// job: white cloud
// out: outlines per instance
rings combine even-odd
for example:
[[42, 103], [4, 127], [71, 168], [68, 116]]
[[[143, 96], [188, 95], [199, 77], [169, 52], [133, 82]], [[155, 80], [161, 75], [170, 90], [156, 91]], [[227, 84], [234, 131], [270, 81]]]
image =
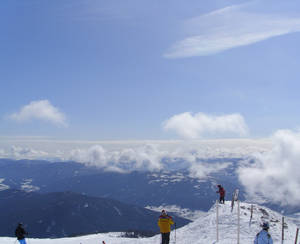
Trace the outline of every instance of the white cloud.
[[208, 177], [212, 174], [221, 171], [230, 165], [230, 162], [218, 163], [208, 163], [205, 159], [241, 158], [257, 152], [266, 151], [270, 151], [270, 140], [230, 139], [206, 140], [192, 140], [153, 141], [67, 141], [53, 140], [45, 138], [12, 138], [0, 137], [0, 157], [18, 159], [43, 159], [53, 161], [67, 161], [72, 160], [83, 163], [88, 166], [93, 166], [101, 168], [108, 171], [127, 172], [136, 170], [149, 171], [154, 171], [178, 169], [185, 169], [189, 171], [191, 177], [197, 178], [202, 180]]
[[[192, 178], [205, 179], [212, 174], [223, 170], [232, 164], [228, 162], [222, 163], [210, 163], [199, 161], [199, 154], [194, 150], [190, 151], [182, 150], [164, 150], [156, 145], [145, 144], [137, 147], [125, 148], [121, 150], [112, 150], [114, 151], [105, 150], [101, 145], [95, 145], [87, 149], [80, 149], [72, 150], [70, 159], [79, 162], [83, 163], [89, 166], [95, 166], [109, 171], [126, 172], [137, 170], [153, 171], [168, 170], [171, 168], [181, 168], [183, 167], [189, 171]], [[164, 160], [168, 160], [167, 164]]]
[[[48, 153], [43, 151], [37, 150], [31, 148], [25, 147], [16, 146], [12, 145], [10, 149], [8, 153], [7, 153], [3, 150], [2, 155], [4, 156], [8, 156], [17, 159], [33, 159], [46, 158], [48, 155]], [[0, 151], [0, 155], [1, 157], [1, 153]]]
[[250, 197], [257, 198], [262, 197], [272, 202], [280, 203], [283, 205], [298, 205], [300, 200], [299, 190], [300, 186], [300, 133], [287, 130], [280, 130], [275, 133], [273, 137], [273, 148], [270, 152], [260, 153], [255, 156], [255, 161], [238, 169], [238, 173], [240, 181], [245, 187]]
[[202, 56], [211, 55], [222, 51], [241, 46], [249, 45], [258, 42], [277, 36], [300, 31], [300, 17], [288, 17], [270, 14], [256, 13], [250, 12], [250, 10], [247, 11], [249, 4], [244, 5], [236, 5], [228, 7], [191, 19], [186, 22], [185, 29], [190, 31], [192, 33], [184, 39], [175, 43], [164, 55], [167, 58], [178, 58], [196, 56]]
[[11, 119], [22, 122], [22, 121], [26, 121], [34, 119], [46, 121], [50, 122], [58, 126], [67, 126], [67, 124], [65, 116], [62, 112], [60, 112], [58, 108], [54, 107], [48, 100], [40, 100], [38, 101], [33, 101], [26, 105], [21, 108], [20, 111], [11, 115], [10, 116]]
[[215, 173], [223, 170], [233, 164], [229, 162], [221, 163], [213, 163], [197, 162], [199, 163], [195, 163], [191, 164], [190, 169], [189, 167], [190, 176], [194, 178], [203, 179], [207, 178], [207, 177], [213, 173]]
[[[195, 161], [196, 158], [240, 158], [253, 154], [255, 152], [263, 152], [271, 150], [271, 144], [269, 139], [248, 139], [244, 138], [226, 139], [192, 140], [142, 140], [132, 141], [128, 140], [120, 141], [72, 141], [54, 140], [50, 138], [36, 137], [6, 137], [0, 136], [0, 157], [15, 158], [12, 148], [17, 148], [22, 151], [29, 150], [48, 153], [46, 159], [53, 161], [54, 160], [64, 161], [70, 159], [73, 154], [77, 151], [82, 153], [95, 146], [101, 146], [105, 152], [115, 155], [124, 155], [125, 152], [134, 154], [134, 152], [149, 151], [143, 154], [143, 156], [153, 152], [157, 152], [156, 155], [161, 155], [160, 158], [166, 155], [170, 158], [183, 158], [187, 161]], [[23, 154], [25, 160], [27, 154]], [[154, 148], [151, 150], [148, 148]]]
[[233, 114], [221, 116], [215, 116], [207, 115], [203, 113], [198, 113], [194, 115], [189, 112], [178, 114], [171, 117], [171, 118], [164, 122], [163, 127], [166, 130], [172, 130], [176, 132], [180, 136], [187, 139], [194, 139], [201, 138], [208, 135], [212, 136], [230, 135], [244, 136], [248, 133], [248, 129], [246, 124], [243, 118], [240, 114]]
[[95, 145], [87, 149], [77, 149], [71, 151], [71, 159], [80, 162], [90, 165], [99, 167], [107, 169], [107, 170], [120, 171], [147, 170], [158, 170], [162, 169], [161, 159], [166, 155], [163, 151], [159, 151], [154, 145], [147, 145], [131, 148], [124, 148], [120, 150], [115, 150], [111, 151], [105, 150], [101, 145]]

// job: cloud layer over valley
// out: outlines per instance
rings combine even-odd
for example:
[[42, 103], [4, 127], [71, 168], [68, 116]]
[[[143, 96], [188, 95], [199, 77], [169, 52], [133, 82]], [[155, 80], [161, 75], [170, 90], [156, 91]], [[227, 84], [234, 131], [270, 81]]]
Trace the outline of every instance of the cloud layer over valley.
[[[135, 170], [150, 171], [170, 170], [175, 168], [179, 168], [188, 170], [192, 178], [205, 179], [214, 173], [226, 170], [228, 166], [233, 166], [229, 158], [243, 158], [240, 165], [236, 165], [237, 169], [236, 174], [251, 199], [262, 199], [286, 205], [296, 205], [300, 200], [298, 192], [300, 185], [300, 166], [299, 162], [300, 154], [300, 133], [287, 130], [279, 130], [269, 139], [262, 140], [238, 139], [203, 140], [181, 141], [111, 141], [87, 142], [79, 141], [75, 142], [34, 139], [11, 140], [13, 146], [5, 144], [0, 140], [0, 157], [5, 158], [28, 159], [47, 159], [67, 161], [72, 160], [109, 171], [113, 171], [125, 173]], [[209, 163], [206, 159], [216, 159], [215, 163]]]
[[46, 159], [54, 161], [60, 160], [65, 161], [71, 160], [79, 162], [89, 166], [93, 166], [110, 171], [125, 172], [136, 170], [155, 171], [177, 168], [181, 168], [188, 169], [192, 177], [203, 179], [213, 173], [223, 170], [231, 164], [223, 161], [215, 164], [205, 163], [206, 159], [240, 158], [256, 152], [269, 150], [270, 144], [269, 140], [233, 139], [185, 141], [178, 140], [174, 141], [120, 141], [86, 142], [80, 141], [76, 142], [44, 140], [37, 138], [31, 140], [20, 139], [19, 142], [16, 138], [10, 142], [14, 146], [2, 144], [0, 139], [0, 145], [3, 149], [0, 152], [0, 157], [20, 159]]

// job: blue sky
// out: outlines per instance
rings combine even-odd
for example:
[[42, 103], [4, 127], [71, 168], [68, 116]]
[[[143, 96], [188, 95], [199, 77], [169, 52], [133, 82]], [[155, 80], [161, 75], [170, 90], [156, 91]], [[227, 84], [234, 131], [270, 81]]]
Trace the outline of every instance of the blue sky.
[[267, 137], [275, 131], [281, 129], [298, 129], [300, 122], [299, 106], [300, 20], [300, 4], [295, 1], [233, 1], [227, 0], [193, 1], [174, 1], [114, 0], [110, 1], [94, 0], [29, 0], [25, 1], [9, 0], [1, 2], [0, 15], [1, 88], [0, 93], [0, 135], [5, 136], [42, 136], [60, 139], [101, 140], [156, 139], [230, 137]]

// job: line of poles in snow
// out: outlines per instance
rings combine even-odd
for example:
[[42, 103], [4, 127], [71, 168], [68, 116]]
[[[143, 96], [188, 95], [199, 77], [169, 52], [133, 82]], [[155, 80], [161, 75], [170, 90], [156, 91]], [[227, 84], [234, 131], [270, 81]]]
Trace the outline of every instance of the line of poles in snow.
[[[231, 204], [231, 212], [232, 212], [234, 207], [234, 203], [237, 202], [237, 244], [240, 244], [240, 202], [238, 198], [239, 193], [239, 189], [236, 189], [233, 194]], [[218, 243], [219, 239], [219, 202], [220, 201], [216, 200], [216, 240]], [[284, 217], [282, 217], [282, 226], [281, 243], [283, 244], [284, 242], [284, 234], [285, 224]], [[249, 226], [251, 226], [251, 224], [253, 216], [253, 205], [251, 205], [250, 212], [250, 217]], [[299, 231], [299, 228], [297, 228], [296, 231], [295, 241], [294, 244], [297, 244]]]

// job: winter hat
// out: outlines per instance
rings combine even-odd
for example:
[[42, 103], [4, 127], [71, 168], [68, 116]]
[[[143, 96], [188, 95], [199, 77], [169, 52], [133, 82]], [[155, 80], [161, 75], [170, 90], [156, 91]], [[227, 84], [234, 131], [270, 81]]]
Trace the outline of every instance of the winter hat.
[[262, 228], [267, 230], [268, 228], [269, 230], [269, 223], [268, 222], [264, 222], [262, 226]]

